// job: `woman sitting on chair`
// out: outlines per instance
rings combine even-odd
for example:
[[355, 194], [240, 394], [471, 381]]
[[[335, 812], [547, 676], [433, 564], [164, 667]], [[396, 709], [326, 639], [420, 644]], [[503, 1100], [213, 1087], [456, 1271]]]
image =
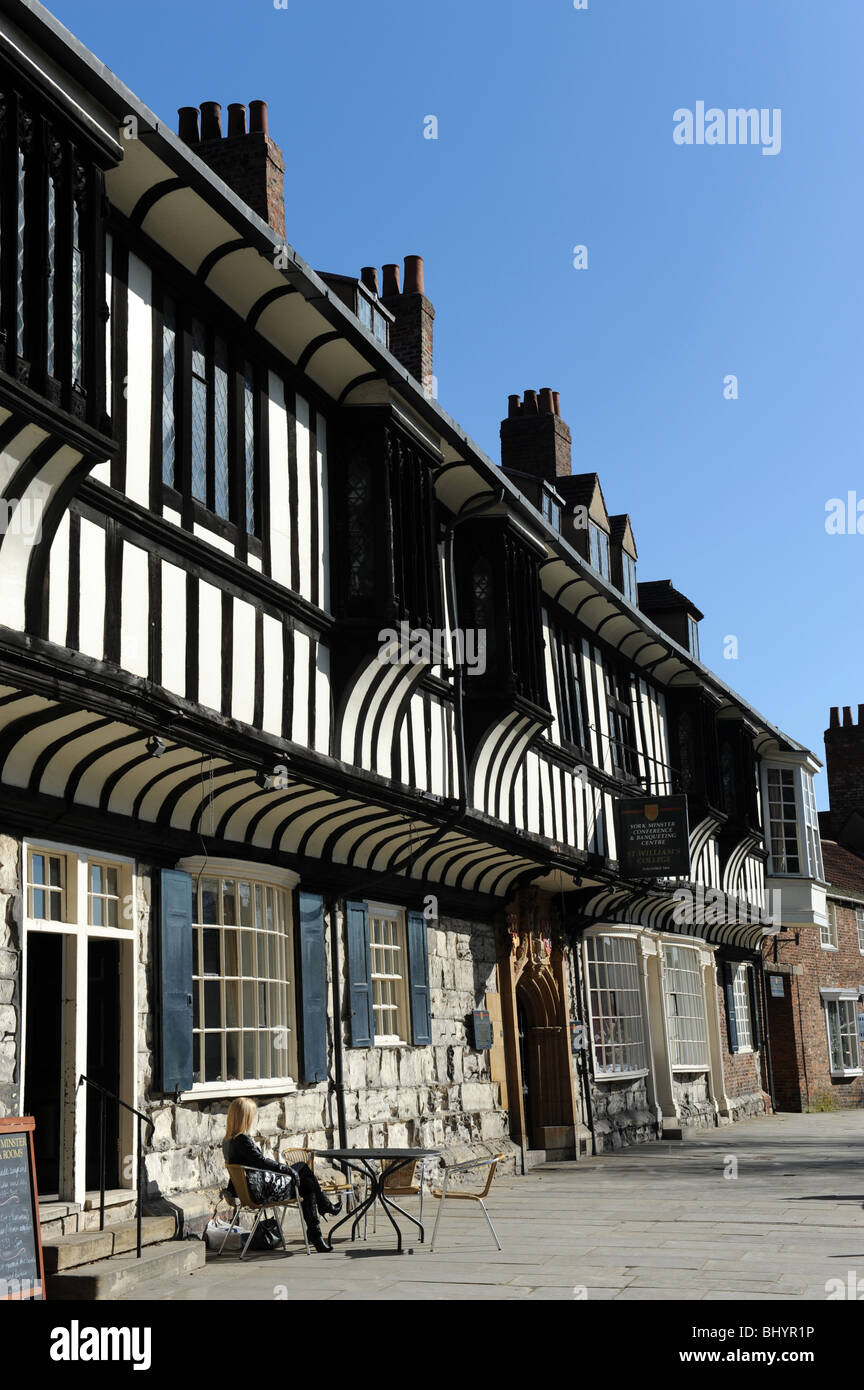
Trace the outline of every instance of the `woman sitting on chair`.
[[[227, 1112], [226, 1136], [222, 1146], [226, 1164], [234, 1164], [284, 1175], [284, 1184], [275, 1183], [271, 1198], [275, 1201], [290, 1199], [298, 1190], [309, 1240], [317, 1252], [329, 1252], [333, 1248], [322, 1236], [319, 1215], [336, 1215], [341, 1209], [341, 1198], [334, 1203], [325, 1196], [319, 1182], [307, 1164], [285, 1165], [268, 1159], [250, 1137], [258, 1105], [253, 1099], [239, 1098], [232, 1101]], [[236, 1195], [230, 1180], [227, 1191], [232, 1197]]]

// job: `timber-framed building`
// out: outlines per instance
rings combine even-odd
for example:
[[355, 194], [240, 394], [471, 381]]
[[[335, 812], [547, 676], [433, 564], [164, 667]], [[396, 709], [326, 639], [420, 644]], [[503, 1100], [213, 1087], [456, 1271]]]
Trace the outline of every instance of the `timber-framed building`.
[[[263, 102], [243, 106], [184, 108], [176, 135], [33, 0], [7, 0], [0, 30], [0, 1112], [36, 1115], [40, 1189], [77, 1202], [96, 1185], [94, 1119], [82, 1073], [153, 1117], [144, 1161], [152, 1191], [176, 1193], [219, 1184], [225, 1110], [232, 1095], [256, 1095], [265, 1137], [305, 1144], [423, 1143], [509, 1154], [519, 1169], [539, 1156], [569, 1157], [759, 1112], [769, 1105], [761, 949], [766, 924], [740, 910], [779, 887], [784, 923], [824, 921], [825, 897], [812, 780], [819, 763], [700, 662], [697, 608], [668, 581], [640, 583], [630, 517], [608, 513], [598, 477], [572, 474], [569, 433], [553, 390], [510, 397], [498, 467], [433, 398], [432, 311], [419, 258], [354, 275], [314, 272], [285, 241], [282, 154], [270, 136]], [[660, 880], [626, 877], [619, 862], [617, 813], [629, 800], [687, 795], [690, 873]], [[109, 1185], [136, 1183], [132, 1128], [114, 1116]]]

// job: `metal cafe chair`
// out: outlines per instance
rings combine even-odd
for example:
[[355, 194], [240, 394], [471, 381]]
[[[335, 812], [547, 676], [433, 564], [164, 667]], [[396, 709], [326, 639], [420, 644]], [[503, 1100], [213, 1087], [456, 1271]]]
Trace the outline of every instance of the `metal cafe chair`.
[[[353, 1181], [349, 1178], [334, 1178], [330, 1177], [321, 1182], [322, 1191], [327, 1195], [344, 1192], [346, 1196], [346, 1210], [350, 1212], [357, 1203], [357, 1197], [355, 1182], [363, 1181], [358, 1177]], [[282, 1158], [281, 1162], [291, 1165], [305, 1163], [314, 1171], [315, 1156], [311, 1150], [305, 1149], [293, 1149], [287, 1151]]]
[[[446, 1201], [451, 1200], [469, 1201], [478, 1203], [485, 1217], [499, 1252], [502, 1248], [484, 1201], [489, 1192], [497, 1166], [504, 1156], [500, 1154], [490, 1159], [474, 1159], [446, 1166], [442, 1188], [432, 1190], [432, 1195], [440, 1199], [429, 1252], [434, 1254], [439, 1225]], [[487, 1167], [488, 1171], [485, 1184], [480, 1192], [460, 1188], [447, 1190], [451, 1175], [466, 1172]]]
[[241, 1165], [228, 1164], [227, 1168], [236, 1196], [234, 1200], [234, 1209], [230, 1223], [217, 1254], [222, 1255], [233, 1222], [245, 1209], [255, 1216], [251, 1230], [240, 1254], [240, 1260], [244, 1259], [258, 1225], [269, 1209], [278, 1225], [283, 1252], [289, 1254], [285, 1241], [281, 1220], [276, 1212], [291, 1208], [297, 1211], [307, 1255], [311, 1254], [298, 1191], [295, 1185], [295, 1194], [292, 1198], [279, 1202], [269, 1201], [265, 1204], [257, 1204], [251, 1199], [246, 1173], [253, 1170]]

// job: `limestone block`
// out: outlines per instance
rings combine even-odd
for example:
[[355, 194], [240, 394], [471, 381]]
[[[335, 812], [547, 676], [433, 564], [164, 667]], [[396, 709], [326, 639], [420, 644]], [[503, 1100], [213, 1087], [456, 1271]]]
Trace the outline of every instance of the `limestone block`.
[[157, 1151], [163, 1150], [173, 1147], [172, 1124], [172, 1107], [168, 1106], [158, 1110], [151, 1110], [151, 1120], [154, 1127], [150, 1144], [151, 1148]]
[[16, 1010], [7, 1004], [0, 1006], [0, 1034], [14, 1034], [16, 1030], [17, 1018]]
[[492, 1093], [492, 1087], [487, 1083], [474, 1083], [464, 1082], [461, 1087], [461, 1094], [460, 1098], [462, 1109], [466, 1111], [480, 1111], [494, 1108], [494, 1099]]
[[0, 979], [0, 1004], [11, 1004], [14, 996], [15, 988], [15, 980]]
[[391, 1047], [380, 1048], [380, 1086], [385, 1087], [397, 1087], [399, 1080], [399, 1049]]

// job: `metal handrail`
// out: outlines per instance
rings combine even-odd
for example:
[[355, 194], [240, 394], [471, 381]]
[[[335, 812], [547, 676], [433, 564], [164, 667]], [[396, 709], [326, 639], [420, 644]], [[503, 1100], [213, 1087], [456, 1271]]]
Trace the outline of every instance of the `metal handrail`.
[[136, 1174], [136, 1258], [142, 1258], [143, 1172], [142, 1120], [152, 1130], [156, 1127], [150, 1118], [99, 1083], [81, 1073], [75, 1090], [84, 1082], [99, 1093], [100, 1103], [99, 1126], [100, 1143], [99, 1156], [100, 1186], [100, 1231], [104, 1231], [105, 1223], [106, 1154], [105, 1149], [105, 1097], [112, 1099], [136, 1117], [136, 1151], [137, 1155]]

